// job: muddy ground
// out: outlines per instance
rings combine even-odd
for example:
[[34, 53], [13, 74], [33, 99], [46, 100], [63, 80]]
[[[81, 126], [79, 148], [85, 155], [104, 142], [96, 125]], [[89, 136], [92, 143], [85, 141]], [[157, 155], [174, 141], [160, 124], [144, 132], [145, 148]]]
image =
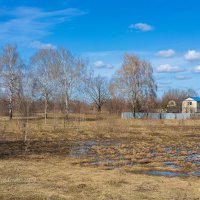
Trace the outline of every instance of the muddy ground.
[[[139, 120], [122, 120], [117, 117], [114, 118], [109, 116], [105, 118], [79, 121], [73, 120], [63, 127], [62, 120], [55, 121], [51, 118], [46, 125], [42, 120], [32, 120], [26, 127], [23, 123], [16, 121], [0, 121], [0, 199], [96, 199], [104, 199], [108, 200], [113, 199], [125, 200], [142, 199], [200, 199], [200, 142], [200, 120], [173, 121]], [[27, 133], [26, 141], [24, 143], [24, 133]]]
[[197, 146], [189, 147], [182, 145], [174, 146], [154, 145], [146, 143], [145, 146], [129, 140], [106, 140], [71, 141], [62, 141], [58, 142], [46, 141], [29, 141], [25, 142], [21, 141], [4, 141], [0, 142], [0, 158], [2, 159], [14, 157], [24, 157], [30, 155], [40, 155], [45, 154], [51, 156], [57, 156], [74, 158], [78, 158], [79, 160], [76, 164], [82, 167], [97, 167], [109, 170], [117, 168], [122, 168], [127, 171], [134, 173], [140, 173], [161, 176], [200, 176], [200, 150]]

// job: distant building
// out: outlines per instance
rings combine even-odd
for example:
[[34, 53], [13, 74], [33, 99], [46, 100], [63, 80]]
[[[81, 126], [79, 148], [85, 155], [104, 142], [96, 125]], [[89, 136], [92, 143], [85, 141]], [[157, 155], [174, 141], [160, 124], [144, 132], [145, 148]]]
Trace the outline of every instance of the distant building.
[[174, 113], [178, 112], [177, 109], [177, 104], [175, 100], [170, 100], [167, 105], [167, 111], [166, 109], [167, 113]]
[[183, 101], [182, 104], [182, 112], [185, 113], [196, 113], [200, 112], [200, 97], [189, 97]]

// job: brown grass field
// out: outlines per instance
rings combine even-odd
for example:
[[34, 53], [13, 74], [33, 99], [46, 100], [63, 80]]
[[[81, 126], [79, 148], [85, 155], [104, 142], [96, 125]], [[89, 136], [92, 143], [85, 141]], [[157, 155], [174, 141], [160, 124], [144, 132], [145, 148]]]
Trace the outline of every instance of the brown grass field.
[[[29, 119], [27, 124], [27, 119], [14, 119], [10, 122], [5, 118], [1, 118], [0, 125], [0, 199], [95, 199], [117, 200], [160, 199], [200, 199], [200, 181], [199, 177], [200, 173], [200, 120], [187, 120], [183, 121], [169, 120], [122, 120], [118, 116], [104, 115], [71, 115], [69, 121], [64, 125], [63, 119], [58, 117], [52, 117], [48, 119], [48, 123], [44, 125], [44, 120], [36, 118]], [[27, 137], [24, 143], [24, 134]]]

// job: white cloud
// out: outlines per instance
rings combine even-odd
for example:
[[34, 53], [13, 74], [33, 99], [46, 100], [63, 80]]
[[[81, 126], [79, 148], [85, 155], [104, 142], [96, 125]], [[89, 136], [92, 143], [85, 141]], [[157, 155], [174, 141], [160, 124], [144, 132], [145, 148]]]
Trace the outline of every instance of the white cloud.
[[139, 30], [145, 32], [151, 31], [155, 28], [154, 27], [148, 24], [144, 23], [135, 23], [137, 24], [132, 24], [128, 27], [131, 29], [134, 29]]
[[185, 55], [185, 59], [189, 61], [191, 61], [200, 60], [200, 52], [199, 52], [195, 50], [189, 50]]
[[187, 80], [192, 78], [190, 76], [180, 75], [178, 76], [176, 76], [175, 79], [180, 80]]
[[39, 41], [35, 40], [31, 42], [30, 45], [31, 48], [42, 49], [54, 49], [57, 47], [52, 44], [48, 43], [43, 43]]
[[157, 53], [156, 55], [161, 57], [165, 57], [166, 58], [171, 57], [175, 55], [175, 51], [171, 49], [167, 50], [162, 50], [158, 52]]
[[195, 67], [191, 70], [195, 73], [200, 73], [200, 65]]
[[162, 64], [164, 65], [160, 65], [160, 66], [156, 68], [156, 72], [159, 73], [176, 73], [185, 71], [185, 69], [183, 69], [178, 66], [173, 66], [169, 64]]
[[98, 60], [100, 61], [96, 61], [93, 65], [95, 68], [102, 69], [113, 69], [113, 66], [111, 64], [103, 63], [105, 62]]
[[18, 43], [26, 41], [37, 40], [47, 35], [52, 33], [53, 28], [58, 24], [60, 24], [72, 20], [72, 18], [83, 15], [88, 13], [75, 8], [68, 8], [60, 10], [46, 11], [36, 7], [19, 7], [12, 9], [0, 9], [0, 16], [4, 16], [7, 20], [0, 22], [0, 39], [7, 42], [18, 42]]

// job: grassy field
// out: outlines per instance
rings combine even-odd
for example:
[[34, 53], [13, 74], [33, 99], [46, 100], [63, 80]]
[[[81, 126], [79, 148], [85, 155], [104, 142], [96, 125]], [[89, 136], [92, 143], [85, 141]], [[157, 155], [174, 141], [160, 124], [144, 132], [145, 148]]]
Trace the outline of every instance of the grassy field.
[[[58, 117], [49, 119], [46, 125], [43, 119], [29, 119], [28, 124], [26, 119], [8, 121], [6, 118], [2, 118], [0, 122], [0, 199], [108, 199], [117, 199], [121, 200], [126, 199], [200, 199], [200, 181], [198, 176], [200, 169], [200, 153], [199, 149], [200, 135], [200, 120], [187, 120], [183, 121], [167, 120], [123, 120], [116, 116], [104, 115], [71, 115], [69, 121], [64, 125], [63, 119]], [[24, 143], [24, 135], [26, 135], [26, 140]]]

